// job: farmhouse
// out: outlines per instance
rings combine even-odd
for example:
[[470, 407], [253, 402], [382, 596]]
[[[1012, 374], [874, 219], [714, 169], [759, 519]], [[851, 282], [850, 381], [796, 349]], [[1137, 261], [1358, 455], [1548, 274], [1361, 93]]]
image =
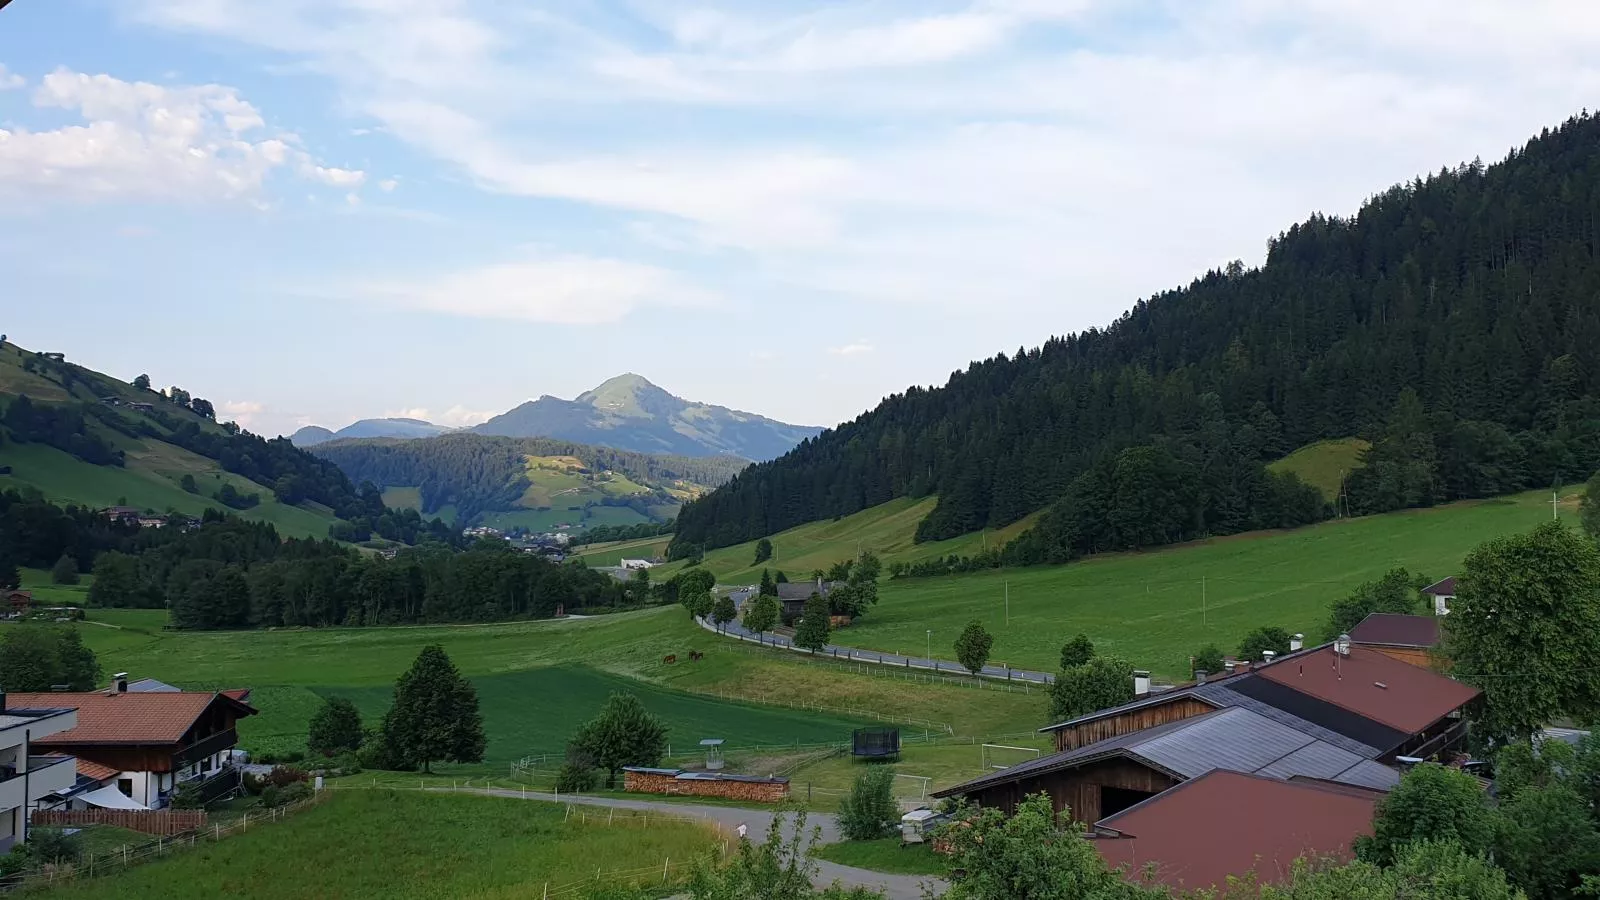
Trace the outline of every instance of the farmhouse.
[[76, 708], [76, 727], [34, 741], [42, 751], [75, 755], [80, 782], [64, 800], [74, 807], [163, 808], [179, 786], [193, 781], [208, 800], [238, 788], [241, 774], [232, 766], [233, 749], [237, 743], [236, 720], [258, 712], [246, 702], [250, 691], [198, 692], [155, 689], [131, 691], [126, 674], [118, 674], [111, 687], [101, 692], [14, 694], [11, 701], [19, 705], [69, 707]]
[[1441, 643], [1441, 618], [1434, 616], [1371, 613], [1348, 633], [1353, 645], [1367, 648], [1410, 664], [1426, 667], [1431, 664], [1435, 650]]
[[100, 514], [111, 521], [130, 522], [136, 523], [143, 514], [140, 509], [128, 506], [113, 506], [100, 511]]
[[[1043, 792], [1074, 819], [1096, 828], [1126, 811], [1169, 802], [1160, 798], [1216, 771], [1281, 782], [1314, 782], [1345, 793], [1385, 792], [1399, 782], [1398, 759], [1445, 757], [1467, 737], [1463, 708], [1478, 697], [1479, 690], [1369, 648], [1338, 642], [1236, 669], [1236, 674], [1211, 680], [1202, 672], [1194, 683], [1045, 728], [1055, 735], [1057, 752], [935, 793], [935, 797], [963, 796], [981, 805], [1013, 810], [1025, 795]], [[1218, 805], [1210, 813], [1218, 821], [1277, 816], [1275, 809]], [[1190, 794], [1185, 804], [1213, 795], [1207, 790]], [[1306, 794], [1306, 802], [1332, 802]]]
[[10, 614], [15, 615], [26, 614], [34, 601], [31, 592], [19, 590], [9, 589], [0, 592], [0, 607]]
[[74, 761], [69, 757], [50, 757], [36, 752], [38, 742], [74, 728], [77, 723], [76, 711], [54, 703], [26, 703], [17, 698], [0, 693], [0, 853], [9, 851], [13, 845], [26, 839], [29, 809], [53, 793], [70, 789], [75, 780]]
[[1449, 614], [1449, 608], [1456, 596], [1456, 578], [1452, 576], [1421, 589], [1421, 593], [1428, 597], [1432, 600], [1435, 615], [1442, 616]]
[[144, 412], [154, 412], [154, 404], [149, 402], [131, 402], [127, 404], [133, 410]]
[[805, 603], [814, 593], [826, 597], [838, 586], [838, 582], [826, 582], [819, 579], [813, 581], [791, 583], [787, 582], [776, 584], [777, 596], [782, 609], [781, 619], [785, 624], [789, 624], [801, 617]]

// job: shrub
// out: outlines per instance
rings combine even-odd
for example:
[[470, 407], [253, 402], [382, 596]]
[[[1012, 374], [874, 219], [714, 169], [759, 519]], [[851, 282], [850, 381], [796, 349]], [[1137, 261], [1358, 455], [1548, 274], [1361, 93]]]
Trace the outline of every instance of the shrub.
[[867, 769], [857, 777], [851, 791], [842, 804], [837, 818], [842, 833], [848, 840], [871, 840], [886, 836], [893, 832], [899, 820], [899, 810], [892, 793], [894, 773], [888, 766], [870, 765]]
[[204, 806], [197, 785], [191, 782], [180, 785], [170, 801], [170, 806], [175, 809], [198, 809]]
[[296, 783], [305, 783], [309, 777], [306, 771], [290, 766], [280, 766], [273, 768], [264, 778], [266, 784], [280, 789]]
[[82, 849], [81, 841], [77, 835], [69, 835], [58, 829], [35, 829], [30, 832], [26, 845], [29, 856], [42, 863], [76, 863], [81, 856]]
[[23, 845], [15, 845], [8, 854], [0, 855], [0, 879], [8, 878], [22, 873], [26, 867], [28, 857], [26, 849]]
[[271, 808], [279, 805], [280, 789], [276, 786], [268, 784], [264, 786], [260, 792], [259, 797], [261, 806], [267, 808]]
[[287, 805], [310, 797], [313, 792], [311, 785], [303, 781], [289, 784], [280, 788], [270, 787], [266, 790], [273, 791], [270, 803], [265, 790], [262, 797], [262, 805], [268, 808]]
[[594, 790], [599, 781], [599, 773], [594, 767], [580, 760], [568, 759], [560, 768], [557, 775], [557, 790], [565, 792], [582, 792]]

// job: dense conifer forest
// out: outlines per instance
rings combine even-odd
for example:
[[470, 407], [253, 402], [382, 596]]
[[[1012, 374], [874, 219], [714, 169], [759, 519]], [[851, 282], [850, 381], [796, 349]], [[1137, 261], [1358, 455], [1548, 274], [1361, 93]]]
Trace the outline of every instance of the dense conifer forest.
[[1347, 485], [1349, 511], [1362, 514], [1580, 480], [1600, 467], [1600, 120], [1586, 112], [1537, 137], [1492, 167], [1474, 161], [1383, 191], [1350, 218], [1316, 214], [1271, 240], [1265, 265], [1252, 270], [1237, 262], [1135, 305], [1115, 323], [972, 364], [939, 389], [912, 388], [776, 460], [754, 466], [680, 512], [673, 554], [730, 545], [811, 521], [849, 514], [896, 497], [939, 495], [917, 537], [933, 540], [1006, 524], [1050, 506], [1038, 528], [1017, 542], [1016, 562], [1067, 558], [1079, 552], [1148, 545], [1318, 517], [1301, 485], [1262, 472], [1262, 464], [1316, 439], [1363, 436], [1374, 445]]

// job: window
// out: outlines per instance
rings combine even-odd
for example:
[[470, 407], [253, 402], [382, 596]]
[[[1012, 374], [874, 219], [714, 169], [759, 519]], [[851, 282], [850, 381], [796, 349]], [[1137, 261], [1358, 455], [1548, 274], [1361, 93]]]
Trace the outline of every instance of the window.
[[211, 771], [211, 759], [208, 757], [200, 762], [200, 772], [205, 773]]
[[123, 794], [128, 797], [132, 798], [133, 782], [131, 778], [119, 778], [117, 781], [117, 789]]

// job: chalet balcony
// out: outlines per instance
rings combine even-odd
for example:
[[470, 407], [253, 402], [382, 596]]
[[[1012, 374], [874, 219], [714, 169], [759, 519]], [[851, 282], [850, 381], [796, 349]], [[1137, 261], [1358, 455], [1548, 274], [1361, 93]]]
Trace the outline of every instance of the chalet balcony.
[[0, 810], [12, 809], [37, 801], [50, 794], [69, 790], [76, 780], [76, 761], [73, 757], [30, 756], [27, 761], [27, 769], [24, 773], [9, 766], [0, 771]]
[[217, 753], [233, 748], [238, 743], [237, 732], [230, 728], [199, 740], [183, 748], [173, 756], [173, 769], [177, 770]]

